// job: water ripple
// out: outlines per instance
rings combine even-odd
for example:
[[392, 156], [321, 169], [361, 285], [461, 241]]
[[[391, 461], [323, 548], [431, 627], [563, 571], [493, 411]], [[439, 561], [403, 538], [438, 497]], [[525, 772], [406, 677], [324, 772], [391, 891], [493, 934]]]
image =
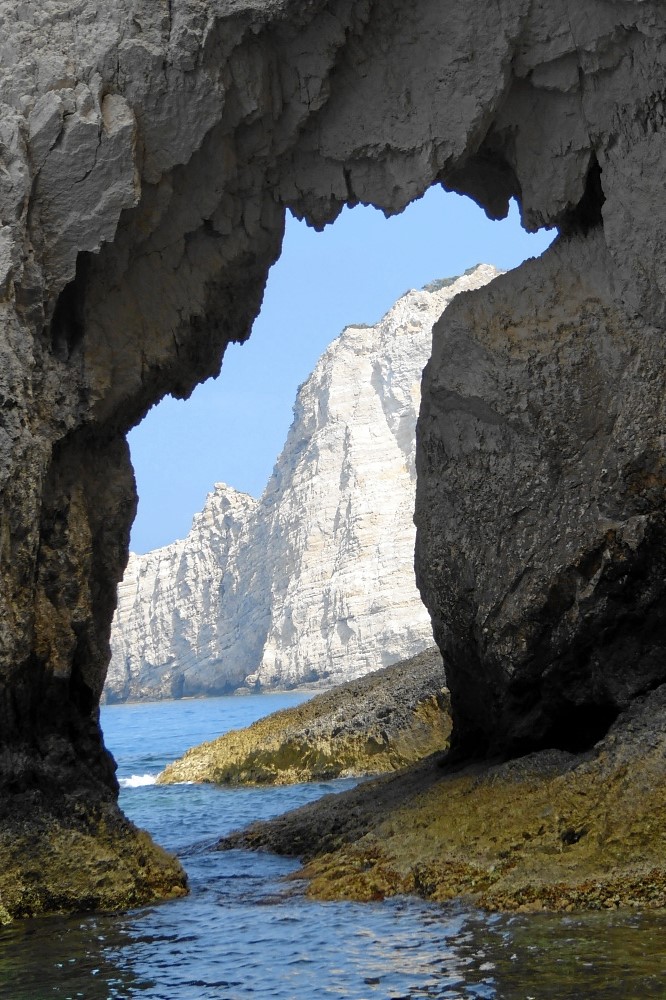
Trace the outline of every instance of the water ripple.
[[[298, 869], [297, 862], [264, 853], [211, 851], [216, 838], [257, 818], [266, 818], [351, 782], [269, 789], [220, 789], [209, 786], [161, 786], [129, 782], [133, 776], [156, 773], [167, 761], [148, 746], [151, 731], [174, 750], [162, 717], [176, 718], [174, 707], [157, 704], [117, 709], [108, 716], [118, 723], [120, 778], [126, 780], [120, 800], [134, 821], [152, 831], [158, 841], [179, 852], [193, 888], [190, 897], [119, 916], [39, 919], [0, 930], [0, 1000], [321, 1000], [646, 1000], [666, 997], [666, 919], [663, 915], [607, 913], [560, 917], [543, 915], [492, 916], [461, 905], [436, 906], [410, 897], [365, 904], [311, 901], [282, 878]], [[213, 725], [220, 710], [214, 702], [189, 703], [184, 717], [194, 728], [177, 739], [188, 746]], [[234, 699], [233, 712], [250, 711], [257, 713], [251, 699]]]

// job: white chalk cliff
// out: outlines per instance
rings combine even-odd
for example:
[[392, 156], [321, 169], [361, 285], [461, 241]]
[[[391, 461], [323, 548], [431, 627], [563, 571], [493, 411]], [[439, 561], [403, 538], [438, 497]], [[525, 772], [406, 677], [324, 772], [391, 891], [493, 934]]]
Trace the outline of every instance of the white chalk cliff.
[[415, 424], [419, 407], [421, 374], [430, 353], [432, 325], [456, 294], [485, 284], [499, 272], [484, 264], [457, 279], [442, 281], [404, 295], [374, 327], [350, 326], [331, 344], [298, 394], [288, 438], [260, 501], [217, 483], [185, 539], [142, 556], [131, 555], [119, 592], [112, 634], [112, 658], [105, 689], [107, 700], [217, 693], [243, 686], [270, 688], [321, 680], [338, 683], [406, 658], [432, 645], [431, 623], [414, 581]]

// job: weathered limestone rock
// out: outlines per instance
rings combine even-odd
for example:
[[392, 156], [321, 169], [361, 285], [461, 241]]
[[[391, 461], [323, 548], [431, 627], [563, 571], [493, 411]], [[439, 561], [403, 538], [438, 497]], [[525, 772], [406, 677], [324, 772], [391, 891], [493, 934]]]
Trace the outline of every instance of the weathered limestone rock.
[[432, 625], [414, 582], [415, 428], [422, 370], [430, 354], [433, 323], [455, 295], [482, 286], [499, 273], [486, 264], [456, 279], [447, 279], [403, 296], [374, 327], [349, 326], [329, 347], [299, 390], [289, 435], [263, 496], [258, 502], [218, 483], [185, 539], [143, 556], [131, 555], [120, 589], [111, 637], [112, 656], [105, 691], [109, 700], [223, 693], [239, 686], [270, 688], [325, 681], [329, 686], [401, 660], [432, 645]]
[[220, 784], [286, 784], [379, 773], [401, 769], [446, 746], [450, 732], [449, 702], [441, 657], [437, 649], [431, 649], [407, 660], [381, 669], [317, 695], [302, 705], [276, 712], [242, 730], [230, 732], [215, 740], [193, 748], [166, 768], [158, 778], [158, 783], [209, 782]]
[[[633, 316], [611, 297], [615, 267], [607, 258], [600, 229], [584, 237], [561, 238], [543, 257], [498, 280], [481, 296], [473, 293], [453, 303], [435, 329], [432, 358], [424, 375], [424, 394], [420, 422], [417, 572], [441, 650], [452, 667], [450, 681], [461, 747], [472, 752], [494, 747], [559, 746], [570, 750], [589, 745], [636, 696], [663, 680], [666, 663], [666, 456], [664, 451], [666, 422], [666, 341], [658, 329]], [[535, 295], [544, 316], [535, 324]]]
[[244, 658], [221, 669], [220, 659], [226, 649], [239, 646], [237, 609], [255, 606], [255, 595], [246, 592], [242, 580], [243, 562], [258, 501], [223, 484], [216, 484], [186, 538], [141, 556], [131, 553], [118, 593], [118, 604], [111, 634], [111, 659], [104, 696], [110, 702], [146, 697], [150, 699], [219, 694], [241, 685], [247, 672], [247, 662]]
[[[504, 215], [510, 196], [519, 198], [526, 226], [558, 225], [568, 237], [598, 228], [585, 259], [607, 277], [586, 333], [594, 341], [608, 322], [631, 324], [630, 338], [653, 372], [665, 320], [666, 254], [663, 198], [666, 9], [659, 0], [504, 1], [463, 5], [454, 0], [313, 0], [305, 5], [294, 0], [172, 0], [168, 5], [138, 0], [23, 3], [0, 0], [3, 51], [0, 74], [0, 789], [4, 804], [24, 790], [39, 789], [45, 808], [67, 788], [88, 788], [92, 831], [94, 798], [113, 802], [116, 787], [98, 727], [97, 707], [108, 660], [108, 640], [117, 583], [123, 573], [135, 497], [123, 435], [167, 391], [186, 397], [196, 382], [217, 371], [226, 343], [245, 338], [259, 306], [268, 266], [278, 256], [286, 207], [320, 225], [333, 220], [344, 205], [367, 201], [395, 213], [434, 182], [471, 195], [495, 218]], [[602, 551], [602, 585], [594, 585], [586, 620], [590, 650], [601, 650], [611, 578], [636, 660], [626, 665], [627, 695], [656, 680], [663, 657], [663, 624], [645, 594], [663, 557], [663, 438], [655, 447], [652, 426], [626, 408], [626, 441], [646, 442], [633, 487], [614, 492], [616, 508], [608, 511], [615, 533]], [[432, 599], [452, 690], [454, 721], [461, 741], [516, 745], [558, 716], [537, 689], [538, 657], [519, 671], [530, 680], [522, 709], [518, 690], [503, 692], [505, 679], [465, 624], [449, 620], [440, 586], [441, 569], [430, 563], [433, 581], [420, 580]], [[582, 614], [575, 610], [568, 655], [561, 614], [543, 618], [546, 662], [583, 664]], [[558, 559], [538, 563], [556, 604], [576, 589], [573, 545]], [[532, 270], [533, 326], [547, 329], [553, 290], [550, 261]], [[608, 706], [608, 686], [595, 693], [593, 654], [582, 674], [586, 719]], [[527, 599], [514, 625], [537, 650]], [[470, 575], [466, 616], [474, 621], [482, 594]], [[552, 427], [566, 422], [555, 396], [546, 396]], [[462, 678], [472, 665], [481, 697], [474, 703]], [[420, 506], [436, 547], [443, 527]], [[496, 726], [486, 711], [486, 692], [500, 708]], [[622, 470], [622, 456], [609, 453], [607, 470]], [[555, 670], [574, 690], [579, 674]], [[572, 244], [569, 274], [576, 265], [580, 234]], [[660, 406], [663, 377], [651, 390]], [[534, 720], [520, 729], [518, 710]]]
[[381, 776], [336, 796], [331, 795], [272, 820], [257, 823], [220, 841], [217, 849], [244, 848], [263, 849], [304, 859], [307, 863], [294, 877], [309, 879], [308, 892], [319, 899], [375, 900], [408, 892], [441, 902], [462, 895], [491, 910], [601, 910], [621, 907], [666, 908], [666, 871], [663, 846], [666, 815], [666, 685], [647, 696], [635, 700], [592, 751], [577, 755], [552, 748], [504, 762], [485, 762], [448, 767], [444, 755], [429, 758], [397, 774]]

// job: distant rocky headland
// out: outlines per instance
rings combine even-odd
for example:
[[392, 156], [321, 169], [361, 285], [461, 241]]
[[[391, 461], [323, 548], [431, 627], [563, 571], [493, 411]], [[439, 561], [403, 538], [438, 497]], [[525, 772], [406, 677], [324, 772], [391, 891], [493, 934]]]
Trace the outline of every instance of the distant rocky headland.
[[284, 784], [381, 773], [398, 770], [447, 747], [451, 728], [449, 699], [441, 656], [435, 648], [352, 681], [348, 681], [297, 706], [274, 713], [239, 731], [233, 731], [190, 750], [180, 759], [169, 765], [158, 778], [158, 784], [188, 781], [227, 784]]
[[110, 701], [220, 694], [243, 688], [251, 690], [282, 688], [317, 682], [333, 685], [403, 659], [432, 645], [432, 626], [414, 580], [415, 431], [423, 369], [430, 355], [433, 323], [457, 295], [483, 286], [500, 272], [483, 264], [456, 279], [446, 279], [404, 294], [375, 326], [348, 326], [329, 347], [297, 394], [292, 427], [260, 501], [218, 483], [185, 539], [142, 556], [132, 554], [120, 586], [111, 637], [112, 656], [103, 697]]
[[[28, 3], [0, 0], [3, 47], [0, 74], [0, 841], [3, 919], [46, 912], [128, 906], [185, 892], [184, 871], [122, 817], [114, 768], [98, 726], [118, 584], [125, 571], [137, 494], [125, 435], [165, 393], [186, 399], [196, 384], [218, 372], [228, 343], [246, 340], [260, 307], [268, 271], [279, 255], [287, 210], [321, 228], [361, 202], [395, 215], [435, 183], [474, 199], [491, 218], [504, 218], [514, 197], [526, 229], [557, 228], [559, 237], [542, 256], [454, 300], [434, 327], [433, 352], [424, 376], [416, 446], [416, 577], [445, 665], [452, 717], [451, 757], [470, 769], [463, 814], [482, 817], [504, 779], [475, 780], [472, 759], [503, 761], [504, 775], [523, 771], [538, 797], [550, 794], [550, 776], [529, 771], [530, 754], [551, 752], [559, 767], [569, 754], [590, 781], [556, 778], [562, 797], [581, 789], [570, 808], [516, 825], [508, 808], [493, 809], [502, 866], [528, 855], [529, 905], [551, 905], [539, 882], [542, 858], [558, 858], [574, 872], [588, 849], [604, 885], [619, 880], [610, 905], [663, 897], [663, 752], [665, 724], [659, 701], [666, 674], [666, 206], [663, 193], [666, 152], [666, 6], [661, 0], [497, 1], [418, 0], [400, 5], [384, 0], [99, 2]], [[430, 836], [402, 842], [415, 857], [400, 861], [398, 824], [385, 863], [425, 886], [452, 830], [468, 862], [475, 854], [474, 829], [455, 826], [448, 810], [450, 771], [430, 774], [436, 821]], [[616, 823], [604, 780], [609, 760], [623, 776], [621, 823]], [[294, 624], [280, 616], [280, 638], [260, 669], [270, 678]], [[382, 783], [366, 787], [365, 815], [378, 817]], [[370, 839], [356, 869], [369, 872]], [[269, 633], [258, 620], [257, 643], [264, 647]], [[441, 239], [457, 239], [442, 218]]]

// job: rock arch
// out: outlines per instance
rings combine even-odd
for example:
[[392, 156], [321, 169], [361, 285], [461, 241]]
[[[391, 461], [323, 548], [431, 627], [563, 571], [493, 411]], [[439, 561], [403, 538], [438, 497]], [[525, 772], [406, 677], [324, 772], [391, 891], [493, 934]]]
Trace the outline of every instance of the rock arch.
[[[260, 304], [267, 269], [279, 253], [286, 208], [323, 227], [346, 205], [368, 202], [395, 213], [435, 182], [469, 195], [498, 218], [516, 196], [526, 227], [559, 226], [562, 237], [543, 259], [460, 302], [438, 331], [421, 420], [418, 575], [448, 666], [461, 749], [583, 742], [636, 693], [664, 679], [664, 217], [663, 201], [665, 14], [659, 2], [500, 0], [463, 6], [450, 0], [246, 0], [123, 0], [102, 11], [96, 3], [22, 5], [0, 0], [0, 17], [14, 61], [0, 67], [1, 550], [0, 597], [0, 786], [3, 794], [2, 851], [6, 871], [24, 872], [28, 849], [41, 867], [41, 881], [2, 898], [12, 912], [126, 903], [181, 890], [177, 867], [141, 841], [117, 812], [115, 777], [99, 733], [97, 709], [108, 657], [108, 633], [136, 501], [124, 433], [166, 392], [186, 396], [198, 381], [217, 371], [226, 343], [245, 338]], [[107, 885], [85, 854], [101, 843], [123, 877]], [[79, 873], [69, 894], [57, 895], [64, 855]], [[46, 831], [58, 828], [57, 849], [45, 852]], [[561, 737], [575, 715], [575, 739]]]

